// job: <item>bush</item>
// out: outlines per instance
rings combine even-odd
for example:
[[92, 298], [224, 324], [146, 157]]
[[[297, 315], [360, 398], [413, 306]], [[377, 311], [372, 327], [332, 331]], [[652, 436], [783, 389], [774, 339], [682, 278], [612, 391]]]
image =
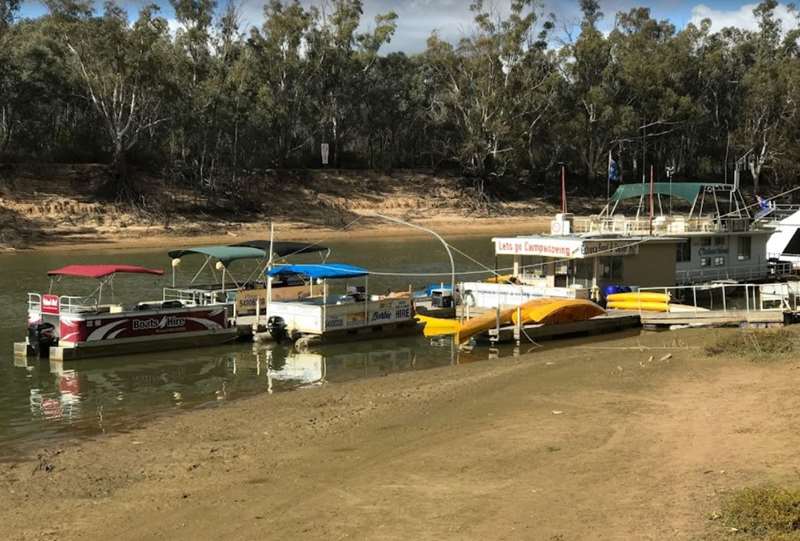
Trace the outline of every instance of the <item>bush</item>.
[[762, 358], [766, 356], [774, 356], [790, 354], [794, 351], [798, 340], [796, 334], [784, 329], [777, 330], [744, 330], [720, 337], [717, 341], [705, 348], [707, 355], [715, 355], [728, 354], [742, 356], [751, 356], [755, 358]]
[[726, 525], [753, 537], [776, 540], [800, 540], [800, 490], [769, 486], [763, 486], [754, 488], [747, 488], [736, 491], [723, 503], [722, 517]]

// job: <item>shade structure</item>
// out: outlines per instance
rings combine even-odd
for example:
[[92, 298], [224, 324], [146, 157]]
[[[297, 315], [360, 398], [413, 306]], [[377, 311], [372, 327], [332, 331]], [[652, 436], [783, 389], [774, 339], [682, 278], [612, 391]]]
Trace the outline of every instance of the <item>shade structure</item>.
[[351, 278], [365, 276], [369, 274], [367, 270], [363, 268], [351, 265], [340, 263], [328, 263], [324, 264], [307, 264], [285, 265], [276, 266], [265, 273], [269, 276], [292, 275], [300, 275], [315, 279]]
[[[283, 241], [274, 241], [272, 244], [272, 253], [278, 257], [282, 257], [299, 254], [322, 252], [328, 251], [327, 247], [316, 244], [305, 243], [301, 242]], [[259, 249], [268, 253], [270, 249], [270, 240], [252, 240], [239, 243], [232, 245], [238, 247], [250, 247]]]
[[[711, 190], [734, 190], [733, 184], [697, 182], [675, 182], [671, 183], [663, 182], [655, 182], [653, 185], [653, 195], [659, 195], [677, 197], [688, 201], [693, 202], [701, 191], [707, 188]], [[610, 198], [615, 201], [620, 201], [625, 199], [638, 198], [644, 195], [649, 195], [650, 191], [650, 183], [621, 184]]]
[[93, 265], [70, 265], [57, 269], [48, 271], [48, 276], [67, 276], [93, 278], [97, 279], [118, 273], [163, 275], [163, 270], [146, 268], [141, 266], [118, 264], [97, 264]]
[[167, 253], [173, 259], [195, 254], [210, 256], [219, 260], [226, 266], [234, 261], [246, 259], [264, 259], [268, 256], [264, 250], [252, 247], [240, 246], [213, 245], [211, 246], [205, 246], [174, 250]]

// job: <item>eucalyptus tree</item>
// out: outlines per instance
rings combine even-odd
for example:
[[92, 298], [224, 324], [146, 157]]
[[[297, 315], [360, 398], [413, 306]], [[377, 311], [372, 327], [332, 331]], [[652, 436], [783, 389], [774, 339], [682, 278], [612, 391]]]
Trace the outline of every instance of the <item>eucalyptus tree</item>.
[[753, 181], [753, 188], [756, 193], [761, 190], [760, 181], [766, 167], [777, 165], [791, 143], [787, 136], [788, 130], [798, 119], [798, 95], [797, 86], [800, 82], [798, 75], [795, 41], [797, 37], [796, 28], [789, 32], [787, 41], [782, 40], [782, 21], [776, 16], [777, 1], [765, 0], [756, 6], [753, 12], [758, 22], [758, 32], [748, 33], [742, 46], [748, 54], [751, 62], [742, 79], [743, 98], [740, 109], [737, 136], [740, 152], [749, 156], [747, 161]]
[[158, 7], [154, 5], [145, 6], [134, 23], [129, 25], [126, 12], [118, 6], [109, 2], [101, 16], [86, 16], [79, 19], [63, 18], [63, 37], [70, 54], [69, 66], [82, 83], [84, 93], [100, 121], [122, 191], [127, 190], [126, 155], [143, 136], [152, 135], [157, 127], [170, 117], [164, 100], [168, 83], [164, 78], [169, 72], [169, 34], [166, 20], [157, 16]]
[[329, 5], [332, 11], [321, 10], [317, 22], [308, 34], [307, 45], [307, 59], [316, 69], [314, 96], [311, 102], [315, 107], [313, 114], [318, 120], [320, 142], [329, 142], [332, 163], [338, 166], [342, 164], [342, 154], [348, 138], [358, 130], [358, 112], [364, 87], [368, 82], [367, 75], [377, 60], [380, 48], [390, 41], [396, 29], [397, 15], [393, 12], [375, 15], [373, 31], [360, 33], [358, 29], [363, 13], [363, 4], [361, 0], [332, 0]]
[[[483, 177], [490, 174], [501, 176], [520, 154], [530, 159], [535, 146], [534, 135], [546, 112], [553, 104], [555, 67], [553, 56], [547, 54], [547, 36], [553, 25], [551, 20], [543, 20], [540, 3], [530, 0], [510, 0], [510, 14], [504, 19], [499, 17], [481, 0], [475, 0], [470, 7], [474, 15], [475, 27], [473, 36], [463, 38], [455, 48], [432, 34], [425, 54], [437, 92], [431, 108], [432, 116], [440, 122], [450, 122], [457, 127], [458, 139], [441, 142], [444, 150], [451, 152], [467, 173]], [[519, 145], [520, 137], [525, 146]]]

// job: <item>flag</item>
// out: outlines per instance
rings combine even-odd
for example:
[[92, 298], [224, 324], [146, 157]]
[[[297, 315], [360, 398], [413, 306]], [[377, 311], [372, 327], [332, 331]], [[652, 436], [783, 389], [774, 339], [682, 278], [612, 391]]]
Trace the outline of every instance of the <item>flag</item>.
[[608, 180], [611, 182], [620, 182], [620, 173], [618, 165], [616, 161], [611, 157], [611, 153], [609, 151], [608, 176]]

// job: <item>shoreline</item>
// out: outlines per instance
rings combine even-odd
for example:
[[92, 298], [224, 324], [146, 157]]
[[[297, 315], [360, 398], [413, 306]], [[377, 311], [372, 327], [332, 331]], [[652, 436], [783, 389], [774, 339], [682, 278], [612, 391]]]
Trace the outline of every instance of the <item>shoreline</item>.
[[300, 391], [243, 398], [217, 408], [194, 410], [160, 418], [141, 428], [37, 452], [22, 463], [0, 464], [0, 485], [8, 495], [0, 517], [11, 539], [200, 538], [380, 538], [384, 539], [593, 538], [600, 530], [609, 539], [654, 538], [697, 539], [723, 526], [708, 520], [726, 490], [755, 483], [793, 479], [794, 452], [800, 440], [793, 428], [800, 402], [791, 392], [797, 362], [754, 363], [740, 358], [705, 356], [703, 346], [731, 330], [700, 330], [608, 337], [601, 344], [586, 338], [524, 355], [326, 385]]
[[[159, 226], [135, 226], [109, 231], [105, 234], [73, 236], [67, 231], [54, 230], [46, 234], [41, 244], [21, 247], [0, 247], [0, 254], [18, 254], [55, 251], [71, 252], [97, 248], [120, 250], [141, 250], [217, 244], [228, 244], [245, 240], [269, 238], [269, 222], [257, 223], [230, 223], [207, 226], [205, 231], [191, 234], [182, 233]], [[436, 219], [412, 220], [417, 224], [432, 229], [446, 238], [472, 238], [496, 235], [517, 235], [541, 232], [549, 229], [550, 216], [477, 218], [448, 216]], [[275, 236], [277, 240], [289, 240], [319, 242], [345, 240], [364, 241], [382, 239], [393, 241], [414, 238], [431, 237], [428, 233], [413, 228], [400, 225], [377, 224], [359, 225], [347, 229], [313, 226], [296, 222], [275, 222]], [[228, 228], [226, 233], [211, 233], [206, 231], [215, 227]]]

